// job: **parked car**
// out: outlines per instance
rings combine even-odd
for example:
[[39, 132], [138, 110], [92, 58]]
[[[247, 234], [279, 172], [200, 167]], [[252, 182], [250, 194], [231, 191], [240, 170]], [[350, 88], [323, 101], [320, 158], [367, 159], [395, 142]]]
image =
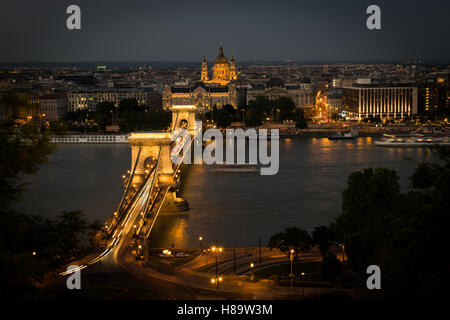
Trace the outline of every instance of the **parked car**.
[[176, 255], [176, 257], [186, 257], [190, 255], [183, 252], [178, 252]]

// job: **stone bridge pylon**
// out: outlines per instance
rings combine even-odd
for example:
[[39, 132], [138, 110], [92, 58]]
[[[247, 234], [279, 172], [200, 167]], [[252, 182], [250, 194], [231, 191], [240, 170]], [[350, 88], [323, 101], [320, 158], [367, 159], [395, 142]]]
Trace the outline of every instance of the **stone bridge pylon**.
[[191, 136], [195, 134], [195, 117], [196, 105], [173, 105], [170, 109], [172, 113], [172, 130], [187, 129]]
[[[172, 117], [171, 132], [158, 131], [148, 132], [134, 132], [130, 134], [129, 141], [131, 145], [131, 172], [133, 173], [132, 184], [141, 185], [144, 181], [147, 168], [146, 163], [150, 160], [157, 163], [156, 172], [158, 184], [173, 187], [177, 184], [174, 178], [174, 168], [171, 156], [171, 152], [176, 142], [173, 138], [173, 134], [177, 132], [181, 129], [187, 129], [190, 135], [195, 135], [195, 113], [196, 107], [193, 105], [175, 105], [171, 107]], [[171, 189], [166, 198], [167, 207], [173, 207], [173, 211], [181, 211], [177, 209], [184, 200], [176, 197], [176, 192]]]
[[158, 162], [156, 169], [160, 182], [165, 182], [170, 184], [173, 173], [173, 167], [171, 157], [171, 149], [173, 141], [172, 141], [170, 132], [132, 132], [129, 138], [129, 141], [131, 145], [131, 150], [132, 154], [131, 161], [131, 172], [134, 172], [132, 184], [138, 184], [143, 183], [145, 174], [146, 167], [145, 164], [148, 159], [152, 159]]

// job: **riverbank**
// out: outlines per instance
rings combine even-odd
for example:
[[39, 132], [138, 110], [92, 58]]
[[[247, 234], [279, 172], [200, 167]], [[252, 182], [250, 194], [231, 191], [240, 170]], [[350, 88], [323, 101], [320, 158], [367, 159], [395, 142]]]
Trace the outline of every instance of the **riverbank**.
[[[362, 127], [358, 128], [358, 137], [380, 137], [384, 134], [396, 135], [401, 134], [406, 134], [414, 132], [420, 128], [413, 126], [407, 126], [403, 127]], [[295, 132], [279, 132], [280, 137], [293, 137], [316, 138], [323, 138], [328, 137], [337, 132], [343, 130], [326, 128], [322, 129], [315, 128], [307, 129], [298, 130]], [[438, 136], [446, 135], [450, 134], [449, 132], [441, 132], [438, 131], [434, 132], [419, 132], [422, 134], [431, 136], [440, 135]]]
[[117, 143], [121, 144], [128, 143], [129, 134], [114, 135], [110, 134], [98, 134], [94, 135], [88, 134], [81, 135], [58, 135], [50, 136], [50, 143], [57, 143], [80, 144], [117, 144]]
[[[336, 130], [324, 129], [322, 130], [304, 130], [297, 132], [280, 132], [279, 134], [280, 138], [326, 138], [337, 132]], [[398, 134], [398, 132], [382, 131], [384, 132], [376, 131], [359, 131], [359, 137], [380, 137], [384, 134]]]

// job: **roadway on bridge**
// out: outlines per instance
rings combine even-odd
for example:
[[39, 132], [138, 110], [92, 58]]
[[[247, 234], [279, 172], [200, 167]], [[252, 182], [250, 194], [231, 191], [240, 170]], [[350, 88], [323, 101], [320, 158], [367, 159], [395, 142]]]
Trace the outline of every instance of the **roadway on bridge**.
[[[152, 168], [151, 172], [146, 175], [143, 185], [135, 189], [135, 186], [131, 187], [136, 167], [141, 150], [140, 148], [133, 170], [130, 174], [128, 182], [122, 199], [117, 210], [109, 223], [106, 227], [108, 231], [112, 233], [111, 237], [107, 242], [106, 247], [101, 253], [88, 256], [71, 264], [78, 266], [70, 271], [64, 271], [59, 274], [66, 277], [76, 271], [82, 271], [86, 278], [92, 279], [100, 273], [123, 275], [123, 270], [127, 268], [123, 261], [127, 258], [134, 260], [135, 256], [131, 247], [134, 246], [134, 251], [136, 251], [136, 235], [143, 233], [147, 239], [165, 199], [170, 187], [162, 183], [158, 185], [158, 166], [162, 152], [160, 147], [158, 159]], [[194, 298], [190, 291], [185, 289], [185, 287], [175, 284], [169, 284], [173, 291], [166, 291], [167, 285], [162, 284], [160, 279], [156, 278], [151, 279], [147, 277], [146, 282], [150, 285], [159, 284], [157, 292], [167, 292], [163, 296], [166, 298], [179, 298], [190, 299]], [[178, 153], [188, 143], [192, 142], [189, 135], [186, 131], [173, 133], [177, 136], [176, 143], [173, 147]], [[180, 164], [174, 165], [173, 177], [175, 181]], [[125, 201], [131, 197], [131, 201]], [[138, 279], [143, 278], [138, 275]]]

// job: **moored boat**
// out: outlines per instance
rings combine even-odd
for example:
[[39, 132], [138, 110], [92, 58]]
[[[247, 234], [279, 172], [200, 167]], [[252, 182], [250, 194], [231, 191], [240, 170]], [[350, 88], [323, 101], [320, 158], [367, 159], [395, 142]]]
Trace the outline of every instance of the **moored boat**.
[[129, 134], [116, 135], [110, 134], [111, 135], [106, 134], [102, 135], [83, 135], [58, 135], [50, 136], [49, 143], [85, 144], [109, 144], [124, 143], [128, 143]]
[[354, 137], [351, 132], [343, 132], [345, 133], [339, 132], [337, 132], [328, 137], [329, 140], [339, 140], [350, 139], [354, 139]]
[[259, 167], [258, 165], [248, 164], [216, 164], [212, 166], [211, 171], [215, 172], [232, 173], [245, 173], [260, 172]]
[[358, 128], [355, 126], [351, 128], [351, 131], [342, 132], [340, 131], [337, 132], [328, 137], [329, 140], [340, 140], [353, 139], [359, 135]]
[[375, 145], [379, 146], [394, 147], [428, 147], [436, 145], [443, 146], [450, 146], [450, 141], [449, 137], [426, 137], [419, 135], [405, 136], [401, 136], [389, 135], [385, 134], [382, 140], [375, 141]]

